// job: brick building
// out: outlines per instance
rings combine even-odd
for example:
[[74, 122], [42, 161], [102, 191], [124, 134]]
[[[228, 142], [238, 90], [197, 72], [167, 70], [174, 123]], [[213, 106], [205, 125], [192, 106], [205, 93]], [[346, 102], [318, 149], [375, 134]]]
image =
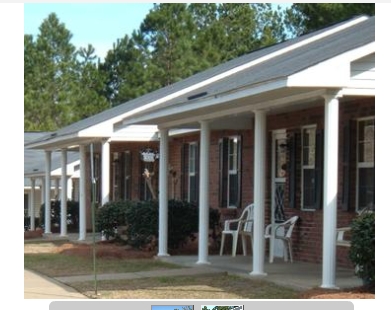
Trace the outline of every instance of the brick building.
[[[28, 146], [49, 151], [79, 145], [81, 153], [81, 169], [88, 170], [85, 145], [94, 142], [101, 179], [99, 199], [102, 203], [128, 195], [132, 199], [147, 199], [145, 179], [139, 177], [144, 166], [140, 162], [140, 153], [147, 148], [158, 150], [159, 159], [154, 167], [154, 179], [158, 184], [159, 212], [159, 256], [167, 256], [167, 200], [173, 198], [194, 201], [199, 205], [198, 264], [208, 263], [208, 208], [218, 208], [225, 219], [238, 216], [246, 205], [254, 202], [253, 263], [251, 275], [263, 275], [264, 261], [268, 251], [263, 235], [265, 224], [278, 222], [295, 215], [301, 217], [293, 234], [294, 257], [298, 260], [322, 263], [322, 287], [334, 287], [336, 264], [349, 265], [346, 248], [336, 247], [336, 227], [347, 226], [361, 209], [374, 206], [375, 94], [375, 17], [358, 17], [309, 34], [244, 55], [167, 87], [133, 100], [62, 130], [56, 136], [38, 141]], [[140, 140], [138, 132], [142, 126], [155, 126], [155, 134]], [[273, 255], [281, 255], [277, 246]], [[89, 190], [83, 187], [81, 193]]]

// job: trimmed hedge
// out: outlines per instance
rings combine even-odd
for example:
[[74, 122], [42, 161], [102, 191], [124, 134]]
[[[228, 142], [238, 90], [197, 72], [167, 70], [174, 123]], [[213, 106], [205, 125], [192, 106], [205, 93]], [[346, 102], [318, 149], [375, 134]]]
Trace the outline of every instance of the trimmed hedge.
[[[67, 227], [71, 230], [75, 229], [76, 231], [79, 227], [79, 201], [67, 200]], [[61, 201], [57, 200], [55, 201], [51, 201], [51, 231], [56, 231], [60, 225], [61, 221]], [[42, 204], [40, 210], [40, 226], [44, 229], [45, 221], [45, 204]]]
[[[138, 248], [142, 248], [149, 245], [158, 239], [159, 208], [158, 201], [123, 201], [121, 202], [111, 202], [98, 209], [97, 214], [97, 227], [98, 231], [104, 231], [107, 237], [113, 237], [117, 238], [115, 228], [119, 226], [127, 226], [127, 242], [134, 247]], [[195, 235], [198, 231], [198, 207], [185, 201], [171, 200], [168, 203], [168, 249], [177, 249], [184, 246], [190, 240], [194, 240]], [[209, 225], [211, 229], [215, 230], [219, 223], [220, 217], [218, 210], [210, 209], [210, 220]]]

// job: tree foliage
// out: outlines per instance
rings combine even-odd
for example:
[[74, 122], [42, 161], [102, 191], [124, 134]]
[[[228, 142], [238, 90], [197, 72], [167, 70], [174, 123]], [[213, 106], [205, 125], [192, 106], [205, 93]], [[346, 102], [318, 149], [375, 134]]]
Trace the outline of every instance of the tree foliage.
[[359, 15], [367, 15], [371, 16], [375, 15], [375, 3], [295, 3], [286, 12], [287, 16], [286, 20], [286, 24], [294, 35], [296, 36], [310, 32]]
[[71, 44], [72, 33], [60, 22], [55, 13], [51, 13], [40, 26], [38, 35], [35, 41], [32, 35], [25, 35], [24, 61], [25, 65], [24, 76], [24, 108], [25, 120], [24, 125], [26, 131], [49, 130], [55, 130], [76, 121], [94, 114], [108, 107], [108, 102], [103, 95], [103, 85], [104, 75], [100, 74], [94, 61], [94, 50], [92, 46], [77, 51], [75, 46]]
[[163, 3], [155, 5], [142, 22], [139, 29], [117, 41], [107, 55], [104, 62], [99, 68], [109, 76], [105, 89], [107, 97], [113, 106], [149, 92], [172, 84], [194, 74], [251, 51], [280, 41], [285, 38], [285, 28], [282, 22], [282, 12], [272, 8], [271, 4], [205, 3]]
[[71, 44], [72, 35], [52, 12], [42, 23], [36, 40], [32, 35], [26, 34], [24, 38], [24, 69], [25, 130], [54, 130], [97, 113], [105, 109], [122, 103], [171, 84], [211, 67], [250, 52], [323, 27], [359, 14], [374, 15], [376, 6], [372, 3], [296, 3], [284, 10], [278, 6], [267, 3], [161, 3], [155, 5], [146, 16], [138, 29], [116, 40], [103, 61], [97, 60], [93, 45], [77, 48]]

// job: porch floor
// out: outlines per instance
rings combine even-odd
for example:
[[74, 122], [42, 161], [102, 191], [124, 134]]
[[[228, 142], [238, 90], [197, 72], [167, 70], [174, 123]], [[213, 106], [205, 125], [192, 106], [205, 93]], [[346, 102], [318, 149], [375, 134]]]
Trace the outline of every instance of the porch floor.
[[[301, 262], [284, 262], [284, 259], [275, 258], [273, 263], [265, 262], [264, 269], [266, 276], [255, 276], [279, 285], [299, 290], [305, 290], [321, 286], [322, 278], [322, 265], [318, 264]], [[220, 255], [211, 255], [209, 258], [210, 265], [208, 265], [209, 268], [221, 270], [231, 274], [254, 278], [250, 273], [252, 270], [252, 256], [244, 256], [240, 255], [235, 257], [228, 255], [218, 256]], [[336, 286], [341, 289], [353, 287], [358, 287], [362, 285], [361, 279], [354, 275], [354, 270], [346, 268], [337, 268], [336, 273]], [[197, 265], [197, 256], [171, 256], [158, 259], [177, 264], [196, 268], [203, 265]]]

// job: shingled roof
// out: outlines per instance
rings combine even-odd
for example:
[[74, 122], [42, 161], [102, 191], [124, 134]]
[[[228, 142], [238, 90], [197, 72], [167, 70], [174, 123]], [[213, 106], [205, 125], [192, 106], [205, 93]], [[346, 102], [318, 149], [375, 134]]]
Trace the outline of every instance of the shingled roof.
[[[189, 77], [172, 85], [165, 87], [142, 96], [65, 127], [53, 133], [38, 138], [33, 143], [49, 141], [59, 137], [70, 135], [77, 135], [80, 131], [103, 122], [112, 120], [113, 124], [124, 118], [130, 118], [134, 112], [144, 114], [150, 111], [185, 103], [197, 97], [211, 97], [255, 84], [264, 83], [291, 75], [350, 50], [375, 41], [375, 17], [365, 17], [361, 16], [318, 31], [249, 53]], [[276, 55], [229, 76], [192, 90], [185, 91], [189, 88], [202, 82], [244, 65], [275, 54]], [[277, 52], [287, 50], [281, 54]]]

